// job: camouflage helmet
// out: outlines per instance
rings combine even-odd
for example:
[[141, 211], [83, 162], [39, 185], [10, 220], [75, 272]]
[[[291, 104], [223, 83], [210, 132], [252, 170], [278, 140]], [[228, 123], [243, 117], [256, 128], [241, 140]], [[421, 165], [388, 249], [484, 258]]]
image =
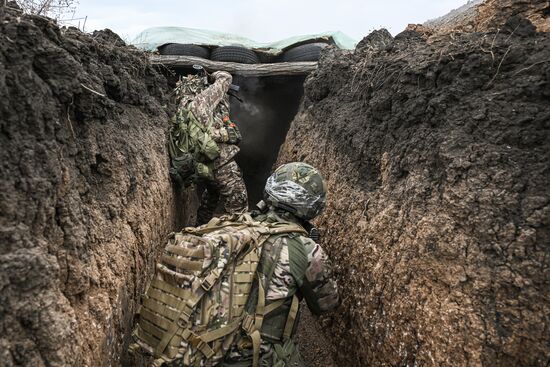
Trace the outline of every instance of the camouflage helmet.
[[324, 208], [326, 197], [326, 185], [323, 178], [317, 169], [305, 163], [299, 162], [296, 162], [283, 165], [277, 168], [273, 174], [268, 178], [264, 191], [264, 200], [270, 205], [287, 211], [295, 215], [300, 218], [307, 220], [311, 219], [318, 215]]

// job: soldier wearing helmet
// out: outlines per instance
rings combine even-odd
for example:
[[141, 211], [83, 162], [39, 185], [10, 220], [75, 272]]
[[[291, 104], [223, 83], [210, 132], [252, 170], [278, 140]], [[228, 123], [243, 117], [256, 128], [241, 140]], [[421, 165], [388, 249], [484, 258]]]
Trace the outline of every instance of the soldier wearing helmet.
[[197, 215], [198, 224], [206, 223], [213, 215], [215, 210], [220, 202], [225, 214], [242, 213], [248, 209], [248, 198], [241, 171], [234, 158], [239, 151], [238, 145], [241, 139], [241, 135], [238, 128], [229, 118], [229, 99], [227, 93], [232, 81], [232, 77], [228, 72], [218, 71], [210, 75], [214, 81], [209, 86], [205, 78], [198, 75], [190, 75], [177, 82], [176, 93], [178, 100], [178, 113], [184, 113], [189, 110], [195, 119], [207, 129], [208, 138], [213, 140], [217, 146], [216, 158], [207, 162], [199, 162], [199, 168], [205, 188]]
[[[311, 238], [296, 234], [283, 234], [269, 238], [263, 246], [259, 268], [260, 280], [264, 284], [266, 309], [278, 303], [283, 303], [276, 311], [265, 316], [261, 325], [261, 345], [260, 366], [304, 366], [293, 338], [295, 333], [300, 301], [304, 298], [311, 312], [318, 315], [334, 309], [339, 305], [339, 296], [327, 255], [316, 241]], [[291, 222], [306, 227], [310, 226], [308, 221], [320, 214], [324, 207], [326, 198], [326, 184], [318, 170], [308, 164], [296, 162], [280, 166], [268, 179], [264, 191], [264, 199], [259, 205], [260, 211], [254, 212], [254, 219], [263, 222]], [[248, 339], [244, 336], [236, 341], [223, 362], [222, 366], [252, 366], [253, 351]]]

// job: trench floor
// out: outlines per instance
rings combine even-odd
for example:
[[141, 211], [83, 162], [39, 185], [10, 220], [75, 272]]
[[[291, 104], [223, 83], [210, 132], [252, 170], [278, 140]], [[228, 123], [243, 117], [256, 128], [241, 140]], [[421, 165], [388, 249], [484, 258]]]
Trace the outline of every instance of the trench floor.
[[297, 344], [305, 363], [309, 367], [337, 367], [337, 365], [334, 361], [333, 356], [335, 352], [334, 347], [330, 342], [328, 338], [324, 335], [321, 322], [318, 318], [311, 314], [304, 301], [301, 305], [301, 314], [296, 339]]

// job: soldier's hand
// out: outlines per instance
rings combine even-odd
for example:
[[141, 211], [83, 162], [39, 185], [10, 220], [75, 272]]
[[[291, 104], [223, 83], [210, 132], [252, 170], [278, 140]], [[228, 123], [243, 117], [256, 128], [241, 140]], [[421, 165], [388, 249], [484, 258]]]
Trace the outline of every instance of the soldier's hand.
[[237, 144], [240, 142], [241, 138], [240, 132], [236, 129], [232, 127], [227, 127], [226, 130], [228, 134], [228, 142], [231, 144]]
[[212, 72], [211, 77], [216, 81], [220, 79], [225, 79], [229, 81], [230, 84], [232, 80], [232, 75], [225, 71], [217, 71], [213, 73]]
[[319, 243], [321, 236], [320, 231], [315, 227], [313, 225], [309, 231], [309, 238], [316, 242], [317, 243]]

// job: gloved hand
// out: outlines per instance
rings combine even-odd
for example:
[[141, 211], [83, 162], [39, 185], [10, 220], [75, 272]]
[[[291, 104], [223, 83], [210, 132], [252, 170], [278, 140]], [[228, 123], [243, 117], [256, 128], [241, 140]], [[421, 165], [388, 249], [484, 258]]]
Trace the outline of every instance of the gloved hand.
[[237, 144], [241, 141], [242, 137], [240, 133], [240, 132], [236, 126], [235, 127], [227, 126], [226, 129], [228, 136], [228, 143], [233, 144]]
[[321, 236], [320, 232], [317, 227], [312, 227], [309, 231], [309, 238], [311, 239], [317, 243], [319, 243]]
[[211, 74], [211, 78], [215, 80], [216, 81], [219, 79], [226, 79], [229, 81], [229, 85], [232, 81], [232, 75], [225, 71], [217, 71]]

